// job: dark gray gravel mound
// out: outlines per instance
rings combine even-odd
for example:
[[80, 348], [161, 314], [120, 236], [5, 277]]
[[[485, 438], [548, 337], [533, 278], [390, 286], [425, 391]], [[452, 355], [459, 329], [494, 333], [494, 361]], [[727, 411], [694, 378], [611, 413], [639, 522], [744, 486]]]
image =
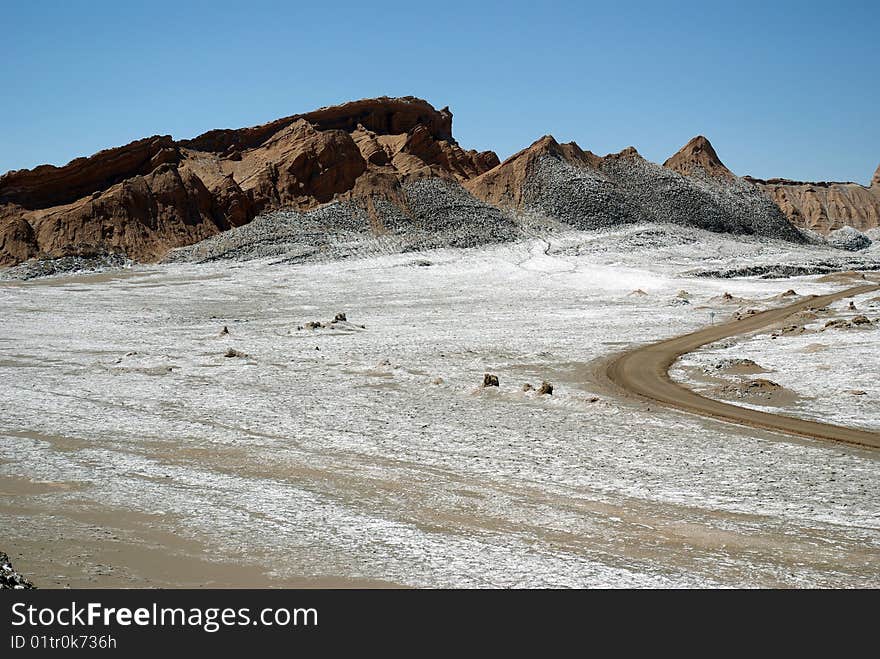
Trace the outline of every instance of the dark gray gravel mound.
[[364, 210], [350, 202], [339, 202], [305, 213], [293, 211], [277, 211], [259, 216], [250, 223], [217, 235], [190, 246], [172, 250], [166, 258], [165, 262], [207, 262], [219, 260], [246, 260], [269, 257], [300, 259], [313, 259], [325, 255], [330, 258], [337, 244], [365, 238], [370, 235], [368, 218]]
[[106, 253], [92, 256], [71, 256], [49, 259], [32, 259], [15, 266], [0, 271], [0, 279], [15, 280], [26, 280], [43, 277], [77, 274], [86, 274], [102, 272], [131, 266], [133, 262], [123, 255]]
[[767, 264], [716, 270], [707, 269], [688, 273], [692, 276], [716, 278], [757, 277], [768, 279], [784, 278], [847, 271], [871, 271], [880, 270], [880, 260], [869, 262], [862, 260], [848, 260], [844, 259], [839, 261], [821, 261], [809, 264]]
[[755, 186], [740, 179], [728, 180], [707, 176], [683, 176], [671, 170], [639, 158], [610, 158], [603, 162], [602, 171], [615, 181], [620, 191], [640, 208], [643, 214], [642, 221], [665, 222], [732, 234], [749, 234], [801, 243], [805, 239], [789, 222], [780, 209]]
[[607, 176], [597, 170], [575, 166], [553, 155], [544, 155], [538, 159], [530, 172], [523, 191], [523, 202], [525, 207], [557, 219], [577, 229], [585, 230], [641, 221], [642, 213], [638, 206], [630, 201]]
[[557, 156], [548, 154], [537, 159], [523, 190], [523, 203], [526, 208], [560, 220], [578, 229], [603, 228], [622, 224], [648, 222], [669, 223], [726, 233], [754, 235], [802, 243], [806, 240], [788, 221], [780, 209], [755, 186], [740, 179], [729, 180], [699, 175], [685, 177], [673, 171], [637, 157], [608, 158], [601, 164], [601, 170], [572, 164]]
[[[499, 209], [478, 200], [457, 183], [434, 178], [429, 178], [408, 183], [404, 188], [413, 228], [419, 230], [435, 246], [470, 247], [513, 240], [520, 236], [518, 226], [510, 216]], [[399, 230], [407, 231], [409, 227], [400, 225]]]

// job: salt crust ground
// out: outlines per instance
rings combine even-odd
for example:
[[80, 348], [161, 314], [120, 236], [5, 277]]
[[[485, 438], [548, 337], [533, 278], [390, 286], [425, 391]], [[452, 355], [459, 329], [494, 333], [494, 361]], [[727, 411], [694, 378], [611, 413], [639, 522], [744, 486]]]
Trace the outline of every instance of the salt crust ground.
[[[52, 546], [105, 538], [108, 530], [82, 521], [84, 511], [112, 511], [192, 541], [209, 559], [260, 566], [273, 578], [334, 576], [424, 586], [880, 586], [880, 470], [875, 452], [791, 439], [616, 400], [596, 390], [582, 364], [629, 345], [685, 332], [735, 312], [738, 307], [717, 301], [724, 292], [749, 300], [765, 300], [790, 288], [807, 295], [840, 287], [811, 277], [780, 280], [690, 278], [686, 273], [709, 267], [729, 268], [762, 259], [799, 263], [813, 257], [808, 248], [676, 230], [658, 236], [633, 226], [615, 231], [564, 234], [470, 250], [449, 249], [311, 264], [279, 264], [271, 259], [137, 267], [113, 274], [0, 283], [0, 394], [3, 400], [1, 477], [42, 482], [48, 486], [17, 498], [20, 514], [7, 504], [0, 517], [10, 551], [36, 536]], [[809, 397], [797, 411], [877, 428], [877, 389], [864, 367], [877, 345], [880, 330], [765, 340], [758, 337], [704, 357], [748, 356], [775, 370], [770, 377]], [[126, 573], [134, 586], [151, 583], [121, 562], [91, 572], [87, 559], [61, 575], [28, 573], [28, 557], [15, 564], [37, 583], [55, 578], [99, 585]], [[342, 310], [350, 322], [331, 329], [297, 330], [308, 320], [326, 321]], [[523, 382], [556, 384], [552, 398], [521, 392]], [[829, 343], [828, 352], [796, 353], [803, 342]], [[478, 388], [484, 371], [499, 375], [499, 389]], [[843, 388], [866, 389], [866, 397], [837, 394]], [[139, 542], [120, 529], [112, 543]], [[689, 305], [674, 301], [681, 288], [689, 292]], [[223, 357], [230, 346], [249, 357]]]

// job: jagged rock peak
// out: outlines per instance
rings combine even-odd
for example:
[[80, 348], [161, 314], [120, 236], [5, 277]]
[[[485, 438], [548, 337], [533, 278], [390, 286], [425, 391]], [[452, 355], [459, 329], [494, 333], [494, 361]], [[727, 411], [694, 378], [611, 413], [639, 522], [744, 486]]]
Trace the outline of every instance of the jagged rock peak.
[[633, 159], [643, 160], [642, 156], [639, 153], [634, 146], [628, 146], [619, 152], [606, 155], [604, 159], [610, 160]]
[[548, 134], [543, 136], [536, 140], [529, 146], [517, 152], [510, 156], [501, 163], [502, 166], [507, 165], [524, 157], [536, 154], [542, 154], [547, 153], [555, 155], [560, 152], [560, 145], [553, 136]]
[[576, 164], [585, 164], [592, 167], [598, 167], [602, 158], [588, 150], [583, 150], [576, 142], [560, 143], [550, 134], [543, 136], [534, 142], [530, 146], [508, 158], [504, 163], [508, 163], [527, 155], [538, 155], [547, 154], [555, 156]]
[[686, 176], [691, 176], [695, 174], [704, 174], [715, 177], [728, 178], [736, 178], [733, 174], [721, 161], [708, 139], [701, 134], [692, 139], [675, 154], [664, 162], [663, 166]]
[[873, 176], [871, 187], [876, 188], [880, 188], [880, 167], [879, 165]]

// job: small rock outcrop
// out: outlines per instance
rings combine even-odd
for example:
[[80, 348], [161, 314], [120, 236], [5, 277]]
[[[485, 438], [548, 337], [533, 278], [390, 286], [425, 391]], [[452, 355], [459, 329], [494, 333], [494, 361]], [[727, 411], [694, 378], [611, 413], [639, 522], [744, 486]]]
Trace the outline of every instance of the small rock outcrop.
[[483, 379], [482, 383], [482, 387], [499, 387], [499, 380], [497, 376], [489, 373], [485, 373]]
[[760, 399], [770, 402], [780, 402], [794, 396], [793, 392], [788, 391], [781, 385], [773, 381], [761, 378], [751, 379], [747, 378], [739, 381], [728, 383], [719, 387], [717, 391], [726, 397], [735, 398]]
[[12, 589], [16, 590], [33, 589], [36, 588], [31, 582], [15, 571], [7, 554], [0, 552], [0, 589]]
[[537, 392], [539, 396], [540, 395], [553, 395], [554, 388], [552, 384], [546, 381], [543, 381]]
[[764, 368], [752, 360], [747, 358], [727, 358], [715, 362], [706, 372], [711, 372], [712, 370], [719, 371], [729, 374], [754, 374], [766, 372]]
[[873, 327], [873, 323], [867, 316], [859, 314], [848, 320], [842, 318], [834, 319], [827, 321], [822, 330], [835, 329], [852, 329], [856, 328], [865, 329], [869, 329]]

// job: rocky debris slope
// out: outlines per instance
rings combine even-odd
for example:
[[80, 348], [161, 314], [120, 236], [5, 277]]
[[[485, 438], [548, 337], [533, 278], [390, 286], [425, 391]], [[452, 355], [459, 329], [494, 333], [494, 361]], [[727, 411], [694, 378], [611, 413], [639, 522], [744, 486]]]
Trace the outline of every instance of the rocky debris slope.
[[0, 552], [0, 589], [14, 589], [19, 590], [36, 588], [33, 584], [15, 571], [7, 554]]
[[416, 178], [439, 178], [453, 183], [481, 174], [499, 163], [494, 153], [463, 150], [452, 138], [452, 113], [446, 108], [438, 111], [421, 98], [380, 98], [352, 102], [282, 119], [252, 128], [211, 131], [191, 140], [175, 141], [169, 136], [156, 136], [75, 160], [63, 167], [44, 165], [31, 170], [12, 171], [0, 177], [0, 267], [35, 257], [89, 256], [115, 252], [143, 262], [157, 260], [174, 247], [191, 244], [248, 223], [259, 214], [283, 208], [304, 212], [339, 199], [350, 199], [372, 214], [376, 200], [399, 204], [404, 197], [401, 186]]
[[803, 238], [776, 206], [753, 185], [734, 176], [722, 164], [701, 166], [704, 158], [690, 153], [693, 149], [702, 147], [704, 155], [715, 152], [706, 139], [697, 137], [666, 162], [671, 166], [683, 162], [691, 162], [686, 174], [646, 161], [631, 149], [607, 158], [608, 164], [605, 169], [612, 172], [652, 219], [697, 227], [712, 231], [755, 235], [802, 243]]
[[441, 247], [469, 247], [512, 240], [520, 235], [519, 227], [510, 215], [473, 197], [456, 182], [439, 178], [417, 178], [399, 187], [396, 203], [381, 198], [371, 199], [369, 209], [351, 199], [339, 200], [310, 211], [277, 211], [260, 216], [251, 223], [192, 245], [171, 251], [165, 259], [172, 262], [204, 262], [227, 259], [242, 260], [271, 257], [286, 262], [324, 261], [369, 254], [413, 251]]
[[824, 234], [849, 226], [861, 231], [865, 231], [880, 227], [880, 167], [877, 168], [870, 187], [851, 182], [804, 182], [778, 178], [765, 180], [749, 177], [744, 177], [759, 186], [782, 210], [794, 225]]
[[26, 280], [38, 278], [65, 275], [74, 273], [81, 274], [91, 274], [111, 270], [116, 270], [134, 265], [132, 261], [121, 254], [104, 252], [81, 256], [76, 254], [50, 259], [32, 259], [11, 267], [0, 270], [0, 280]]
[[474, 195], [490, 203], [515, 208], [532, 210], [563, 221], [581, 230], [635, 222], [664, 222], [739, 234], [754, 234], [803, 243], [803, 238], [773, 203], [754, 185], [736, 177], [721, 163], [708, 140], [698, 136], [662, 166], [647, 161], [632, 147], [601, 158], [573, 143], [561, 145], [552, 136], [546, 136], [492, 170], [464, 184]]

